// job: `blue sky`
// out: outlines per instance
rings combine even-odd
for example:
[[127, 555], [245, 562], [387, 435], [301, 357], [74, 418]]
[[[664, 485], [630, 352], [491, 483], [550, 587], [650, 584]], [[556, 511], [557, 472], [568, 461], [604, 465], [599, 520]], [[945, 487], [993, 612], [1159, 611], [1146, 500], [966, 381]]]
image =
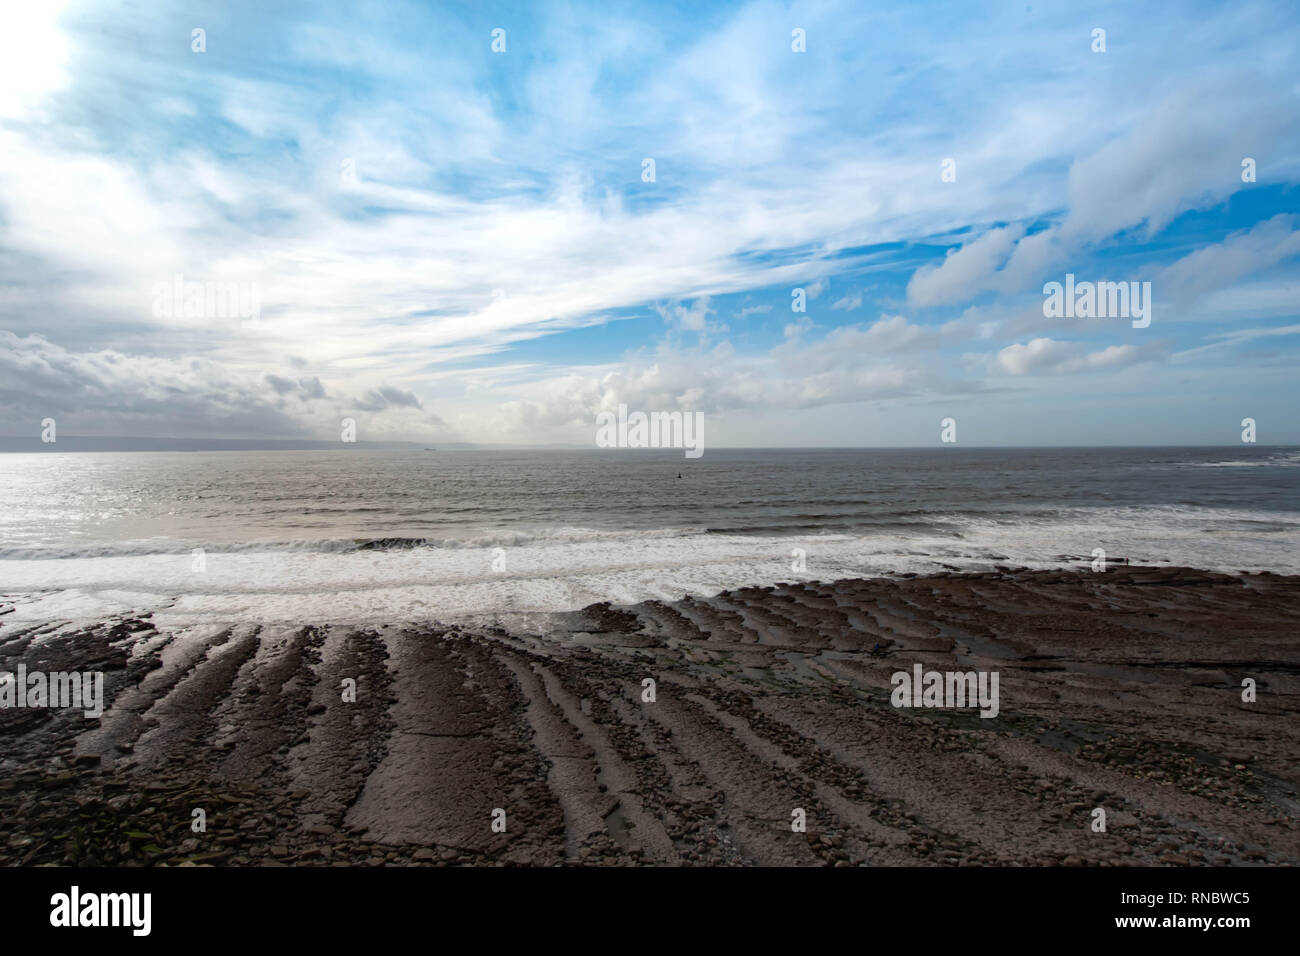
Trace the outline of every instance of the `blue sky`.
[[[950, 415], [964, 444], [1236, 444], [1244, 416], [1256, 419], [1261, 443], [1299, 443], [1300, 241], [1300, 9], [1293, 4], [674, 4], [213, 4], [7, 4], [0, 39], [0, 433], [35, 435], [47, 415], [67, 434], [330, 438], [353, 416], [361, 439], [591, 443], [597, 412], [625, 403], [634, 409], [704, 411], [709, 445], [932, 445]], [[1152, 323], [1045, 317], [1043, 285], [1069, 273], [1081, 281], [1151, 282]], [[175, 277], [255, 288], [261, 317], [158, 314], [157, 289]], [[792, 290], [804, 289], [806, 312], [792, 312]]]

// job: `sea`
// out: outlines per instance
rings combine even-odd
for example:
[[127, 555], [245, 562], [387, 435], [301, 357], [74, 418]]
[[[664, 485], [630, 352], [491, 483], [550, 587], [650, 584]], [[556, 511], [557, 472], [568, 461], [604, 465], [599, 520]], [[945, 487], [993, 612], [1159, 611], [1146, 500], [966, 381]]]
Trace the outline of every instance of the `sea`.
[[914, 449], [710, 449], [696, 460], [668, 450], [394, 450], [35, 453], [0, 453], [0, 621], [94, 621], [148, 613], [170, 626], [219, 621], [367, 624], [490, 618], [577, 609], [592, 603], [675, 599], [749, 585], [1017, 566], [1090, 570], [1097, 559], [1220, 570], [1300, 573], [1300, 448], [1245, 446], [1208, 448]]

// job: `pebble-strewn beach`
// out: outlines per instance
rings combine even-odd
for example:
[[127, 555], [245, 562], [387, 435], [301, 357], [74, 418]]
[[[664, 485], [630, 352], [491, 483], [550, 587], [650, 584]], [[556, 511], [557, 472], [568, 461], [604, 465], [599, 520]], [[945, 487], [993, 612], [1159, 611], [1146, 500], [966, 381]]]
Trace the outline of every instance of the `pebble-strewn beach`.
[[[323, 621], [288, 627], [214, 623], [161, 634], [147, 618], [78, 626], [0, 622], [0, 668], [104, 671], [108, 704], [98, 721], [70, 711], [0, 709], [0, 862], [10, 864], [563, 864], [1207, 864], [1300, 863], [1300, 577], [1113, 566], [1103, 573], [1023, 570], [776, 585], [669, 603], [649, 602], [538, 617], [539, 626], [338, 627]], [[997, 670], [1001, 712], [984, 720], [973, 710], [894, 708], [889, 675], [918, 663], [936, 670]], [[806, 810], [807, 833], [790, 830], [794, 808]], [[206, 833], [190, 829], [195, 807], [206, 811]], [[1240, 685], [1256, 680], [1258, 700], [1244, 704]], [[1096, 806], [1106, 811], [1106, 833], [1090, 829]], [[506, 810], [506, 832], [492, 832], [493, 809]], [[346, 678], [356, 680], [356, 702], [341, 700]], [[644, 678], [656, 681], [654, 703], [642, 702]]]

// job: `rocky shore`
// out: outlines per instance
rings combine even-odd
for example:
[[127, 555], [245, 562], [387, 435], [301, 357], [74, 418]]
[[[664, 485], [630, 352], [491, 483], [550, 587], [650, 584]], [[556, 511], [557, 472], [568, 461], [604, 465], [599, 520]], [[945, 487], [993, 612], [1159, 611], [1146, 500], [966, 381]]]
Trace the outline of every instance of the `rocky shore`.
[[[791, 583], [669, 603], [593, 607], [523, 625], [384, 627], [218, 623], [170, 632], [146, 619], [32, 625], [0, 613], [0, 671], [102, 671], [106, 700], [102, 717], [51, 708], [0, 709], [0, 863], [110, 865], [656, 864], [679, 865], [1218, 865], [1300, 864], [1300, 578], [1121, 566], [1103, 572], [1002, 569], [988, 573]], [[942, 672], [997, 671], [1000, 701], [995, 719], [961, 707], [898, 708], [891, 703], [891, 675], [917, 666]], [[797, 809], [807, 818], [806, 833], [791, 830]], [[1242, 700], [1246, 679], [1255, 682], [1255, 700]], [[1100, 807], [1107, 829], [1093, 830]]]

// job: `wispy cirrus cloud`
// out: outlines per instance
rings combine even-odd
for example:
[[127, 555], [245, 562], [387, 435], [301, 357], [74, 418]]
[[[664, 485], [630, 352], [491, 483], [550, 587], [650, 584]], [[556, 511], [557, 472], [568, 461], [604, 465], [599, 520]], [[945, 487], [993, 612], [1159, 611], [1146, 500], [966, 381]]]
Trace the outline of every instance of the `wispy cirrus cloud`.
[[[1076, 12], [1049, 10], [946, 11], [942, 30], [926, 12], [864, 11], [844, 1], [796, 10], [765, 1], [672, 14], [650, 8], [483, 11], [476, 7], [334, 10], [304, 3], [193, 12], [174, 4], [72, 4], [23, 8], [1, 41], [0, 164], [0, 327], [11, 330], [6, 430], [23, 431], [44, 401], [42, 361], [77, 379], [68, 394], [105, 400], [59, 405], [86, 429], [328, 434], [345, 407], [388, 435], [496, 440], [579, 439], [583, 416], [616, 395], [716, 410], [799, 409], [986, 394], [1010, 376], [1035, 389], [1046, 375], [1106, 375], [1143, 361], [1156, 390], [1167, 353], [1212, 362], [1222, 349], [1197, 350], [1246, 302], [1259, 301], [1255, 315], [1289, 328], [1284, 292], [1296, 266], [1294, 182], [1300, 178], [1300, 130], [1293, 78], [1298, 16], [1279, 3], [1152, 12], [1101, 4], [1112, 48], [1097, 56]], [[1041, 314], [1038, 287], [1067, 268], [1102, 278], [1154, 278], [1162, 349], [1102, 321], [1054, 325]], [[154, 285], [177, 277], [257, 283], [263, 322], [157, 316], [150, 307]], [[144, 368], [181, 394], [179, 404], [128, 402], [130, 392], [151, 395]], [[505, 26], [509, 52], [491, 53], [490, 29]], [[791, 27], [806, 29], [808, 52], [790, 51]], [[191, 52], [190, 29], [207, 29], [207, 52]], [[808, 312], [790, 313], [793, 288], [804, 288]], [[1257, 160], [1258, 182], [1241, 181], [1244, 156]], [[956, 158], [956, 182], [939, 178], [943, 158]], [[996, 360], [966, 362], [973, 341]]]

